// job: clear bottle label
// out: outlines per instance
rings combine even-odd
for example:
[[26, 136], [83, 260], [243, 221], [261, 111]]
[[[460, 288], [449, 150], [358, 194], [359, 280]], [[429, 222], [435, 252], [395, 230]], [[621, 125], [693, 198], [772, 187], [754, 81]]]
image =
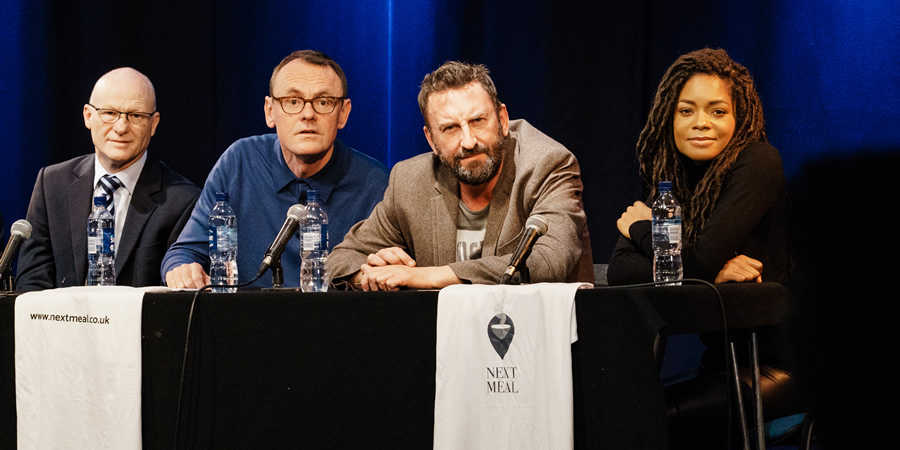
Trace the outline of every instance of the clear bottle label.
[[318, 224], [309, 226], [302, 234], [303, 246], [303, 250], [306, 251], [322, 250], [324, 245], [327, 245], [327, 226], [325, 225]]
[[217, 237], [218, 241], [228, 248], [233, 250], [235, 243], [235, 232], [234, 228], [222, 225], [217, 228]]
[[237, 242], [236, 232], [235, 228], [223, 225], [216, 226], [214, 225], [210, 225], [208, 235], [209, 251], [212, 252], [231, 250], [235, 249]]
[[99, 236], [93, 235], [88, 235], [88, 241], [87, 246], [89, 255], [95, 255], [99, 253], [101, 240]]
[[666, 221], [654, 221], [652, 228], [653, 242], [658, 244], [680, 245], [681, 241], [682, 228], [682, 224], [678, 221], [664, 220]]
[[114, 228], [102, 228], [102, 247], [98, 250], [104, 253], [111, 254], [115, 252], [115, 243]]
[[675, 245], [680, 245], [681, 241], [682, 230], [682, 226], [680, 222], [671, 222], [666, 224], [668, 239], [669, 243]]

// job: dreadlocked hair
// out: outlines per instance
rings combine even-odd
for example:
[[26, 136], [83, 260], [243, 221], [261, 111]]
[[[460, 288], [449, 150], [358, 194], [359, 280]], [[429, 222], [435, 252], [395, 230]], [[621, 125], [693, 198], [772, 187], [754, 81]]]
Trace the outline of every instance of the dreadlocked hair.
[[[732, 60], [724, 50], [704, 48], [681, 56], [668, 68], [656, 92], [647, 121], [639, 137], [636, 148], [641, 176], [649, 186], [652, 197], [656, 197], [658, 181], [671, 181], [673, 194], [682, 206], [684, 236], [685, 242], [695, 242], [698, 233], [704, 226], [717, 202], [726, 175], [739, 154], [748, 144], [768, 140], [765, 133], [762, 106], [749, 71], [742, 65]], [[686, 171], [673, 137], [673, 121], [678, 99], [685, 83], [696, 74], [714, 75], [730, 84], [735, 120], [735, 130], [730, 141], [719, 155], [712, 159], [710, 165], [693, 190], [688, 186]]]

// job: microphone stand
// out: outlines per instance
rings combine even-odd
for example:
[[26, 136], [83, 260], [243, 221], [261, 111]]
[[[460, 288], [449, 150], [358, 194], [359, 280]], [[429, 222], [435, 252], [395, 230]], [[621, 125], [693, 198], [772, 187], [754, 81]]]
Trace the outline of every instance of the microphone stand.
[[283, 271], [281, 263], [281, 257], [279, 254], [278, 258], [273, 261], [269, 268], [272, 272], [272, 287], [262, 288], [262, 292], [281, 291], [299, 291], [300, 288], [283, 287], [284, 281]]
[[506, 281], [505, 285], [513, 285], [530, 284], [530, 273], [528, 268], [524, 263], [521, 268], [516, 270], [516, 272]]
[[280, 254], [277, 259], [276, 258], [270, 268], [272, 270], [273, 286], [274, 289], [278, 289], [283, 287], [284, 280], [283, 275], [283, 270], [281, 264], [281, 256]]
[[517, 272], [514, 277], [515, 284], [530, 284], [530, 273], [528, 267], [523, 262], [522, 266]]

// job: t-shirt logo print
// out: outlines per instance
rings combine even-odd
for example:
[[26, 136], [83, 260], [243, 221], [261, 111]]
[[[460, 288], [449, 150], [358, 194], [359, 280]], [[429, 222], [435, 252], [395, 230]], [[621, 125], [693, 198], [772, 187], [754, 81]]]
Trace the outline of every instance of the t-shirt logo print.
[[515, 327], [511, 318], [504, 313], [500, 313], [491, 318], [487, 327], [488, 337], [493, 347], [502, 360], [504, 358], [510, 347], [515, 331]]

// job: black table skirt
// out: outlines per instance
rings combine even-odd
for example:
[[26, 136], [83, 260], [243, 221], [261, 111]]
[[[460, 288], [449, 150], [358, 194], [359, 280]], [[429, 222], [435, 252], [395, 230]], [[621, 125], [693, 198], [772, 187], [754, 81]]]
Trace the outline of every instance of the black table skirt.
[[15, 295], [8, 295], [0, 294], [0, 449], [15, 449], [17, 445], [16, 438], [16, 409], [15, 386], [15, 358], [14, 313]]
[[[437, 291], [408, 291], [396, 293], [331, 292], [324, 294], [249, 291], [236, 294], [202, 294], [195, 306], [181, 407], [178, 402], [187, 320], [193, 292], [146, 294], [142, 320], [143, 382], [143, 448], [200, 448], [295, 447], [334, 448], [428, 448], [432, 447]], [[721, 327], [720, 307], [712, 290], [702, 285], [658, 288], [603, 288], [579, 291], [576, 296], [579, 341], [572, 345], [576, 448], [666, 448], [664, 402], [655, 347], [660, 333], [682, 333], [713, 330]], [[731, 329], [776, 324], [785, 318], [786, 289], [779, 285], [764, 283], [760, 285], [720, 285]], [[0, 296], [0, 448], [15, 448], [14, 296]]]
[[[397, 293], [348, 293], [310, 294], [262, 292], [233, 295], [202, 295], [196, 305], [181, 412], [169, 399], [177, 389], [184, 338], [184, 318], [191, 294], [147, 294], [144, 304], [144, 354], [152, 360], [179, 363], [144, 365], [144, 397], [156, 399], [145, 403], [144, 440], [147, 448], [171, 448], [176, 414], [180, 415], [179, 447], [194, 448], [248, 447], [431, 448], [433, 425], [437, 291], [410, 291]], [[599, 296], [599, 291], [580, 291], [576, 298], [579, 340], [573, 345], [576, 437], [579, 448], [664, 448], [666, 439], [664, 404], [654, 351], [657, 334], [663, 323], [649, 303], [633, 291], [610, 290]]]

